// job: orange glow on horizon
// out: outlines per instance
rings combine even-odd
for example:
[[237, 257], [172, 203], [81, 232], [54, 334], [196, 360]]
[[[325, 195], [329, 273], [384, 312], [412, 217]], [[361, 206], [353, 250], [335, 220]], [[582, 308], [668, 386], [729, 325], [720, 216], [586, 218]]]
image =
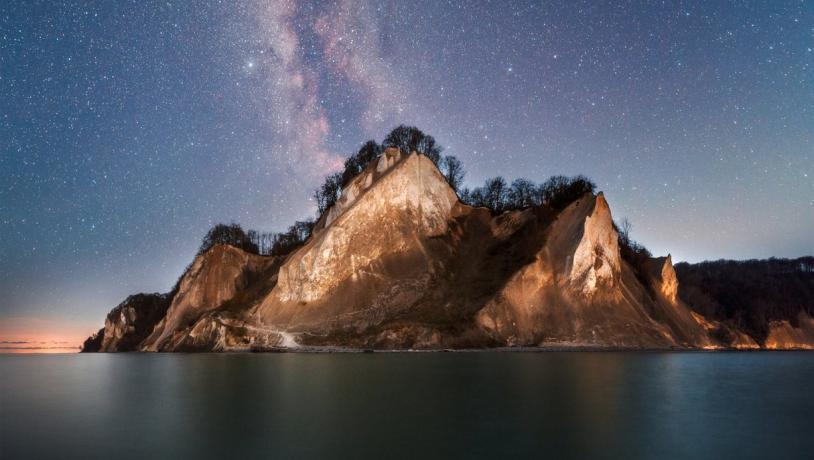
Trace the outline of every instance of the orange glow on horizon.
[[28, 317], [13, 317], [0, 319], [0, 353], [77, 353], [84, 340], [99, 329], [88, 325], [80, 324], [70, 320], [60, 321]]
[[80, 348], [75, 348], [0, 348], [0, 354], [70, 354], [79, 353]]

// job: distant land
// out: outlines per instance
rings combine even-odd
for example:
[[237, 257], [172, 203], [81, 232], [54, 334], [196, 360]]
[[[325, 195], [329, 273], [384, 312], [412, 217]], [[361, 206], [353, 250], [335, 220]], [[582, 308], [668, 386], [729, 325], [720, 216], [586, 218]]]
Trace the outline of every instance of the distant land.
[[107, 315], [104, 328], [84, 342], [84, 352], [161, 351], [248, 351], [345, 349], [420, 350], [503, 348], [646, 349], [814, 349], [814, 257], [752, 261], [721, 261], [673, 265], [670, 255], [655, 257], [630, 238], [627, 222], [615, 223], [603, 193], [587, 178], [556, 176], [539, 185], [519, 178], [510, 184], [498, 177], [473, 190], [462, 189], [463, 167], [455, 157], [443, 157], [433, 138], [412, 127], [400, 126], [388, 135], [382, 145], [371, 140], [346, 161], [344, 171], [328, 177], [316, 194], [319, 218], [295, 223], [286, 233], [273, 235], [243, 230], [238, 224], [218, 224], [205, 238], [199, 253], [170, 293], [131, 295]]

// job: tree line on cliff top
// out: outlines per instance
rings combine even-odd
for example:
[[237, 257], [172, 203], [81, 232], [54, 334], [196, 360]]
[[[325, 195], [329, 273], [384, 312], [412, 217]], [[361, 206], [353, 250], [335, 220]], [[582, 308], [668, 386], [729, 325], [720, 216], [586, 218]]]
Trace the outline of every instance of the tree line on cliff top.
[[356, 153], [347, 158], [341, 171], [327, 176], [320, 187], [314, 191], [313, 198], [317, 206], [317, 217], [296, 222], [284, 232], [276, 233], [245, 230], [238, 224], [217, 224], [205, 235], [199, 250], [199, 255], [217, 244], [228, 244], [254, 254], [269, 255], [285, 255], [303, 244], [310, 236], [316, 223], [340, 198], [343, 190], [350, 181], [376, 160], [388, 148], [397, 148], [404, 156], [414, 152], [427, 157], [437, 166], [448, 183], [463, 202], [471, 206], [488, 208], [494, 214], [535, 206], [546, 206], [555, 211], [559, 211], [575, 200], [587, 193], [596, 191], [595, 183], [583, 176], [553, 176], [539, 185], [528, 179], [520, 178], [509, 183], [502, 177], [498, 176], [486, 180], [483, 186], [471, 189], [463, 187], [463, 181], [466, 173], [460, 160], [453, 155], [442, 155], [443, 147], [437, 143], [433, 136], [426, 134], [416, 127], [401, 125], [389, 132], [380, 145], [374, 140], [366, 141]]

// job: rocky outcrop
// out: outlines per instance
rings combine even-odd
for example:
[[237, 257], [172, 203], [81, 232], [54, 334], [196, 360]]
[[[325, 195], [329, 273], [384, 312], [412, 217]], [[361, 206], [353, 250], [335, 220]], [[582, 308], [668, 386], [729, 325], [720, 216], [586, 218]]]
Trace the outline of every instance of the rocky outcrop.
[[672, 261], [671, 255], [649, 259], [642, 268], [644, 283], [654, 300], [654, 309], [651, 313], [655, 320], [668, 325], [672, 330], [674, 335], [685, 343], [704, 348], [718, 348], [722, 345], [719, 340], [709, 336], [705, 321], [700, 315], [694, 314], [690, 308], [678, 298], [678, 279]]
[[655, 290], [666, 300], [671, 304], [677, 303], [678, 281], [676, 273], [672, 263], [671, 255], [668, 254], [666, 257], [660, 257], [651, 259], [648, 264], [649, 272]]

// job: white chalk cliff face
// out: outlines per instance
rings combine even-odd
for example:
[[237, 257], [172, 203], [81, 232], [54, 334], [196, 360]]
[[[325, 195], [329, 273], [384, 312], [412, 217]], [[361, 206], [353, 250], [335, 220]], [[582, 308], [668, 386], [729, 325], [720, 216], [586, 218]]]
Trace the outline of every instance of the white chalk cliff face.
[[[478, 323], [490, 331], [494, 339], [506, 345], [543, 346], [547, 345], [605, 347], [647, 347], [696, 346], [705, 344], [706, 334], [701, 324], [697, 323], [686, 308], [686, 321], [679, 325], [659, 320], [665, 307], [660, 300], [649, 294], [637, 279], [632, 270], [621, 258], [618, 242], [609, 207], [602, 193], [596, 196], [586, 195], [563, 210], [549, 229], [545, 244], [537, 254], [534, 262], [522, 268], [478, 314]], [[678, 326], [687, 327], [688, 334]]]
[[[603, 194], [586, 194], [560, 211], [543, 206], [491, 215], [490, 210], [463, 205], [434, 164], [425, 156], [388, 149], [345, 187], [338, 202], [325, 213], [304, 245], [285, 257], [256, 256], [230, 246], [217, 245], [197, 257], [181, 281], [177, 293], [158, 304], [147, 298], [121, 305], [109, 315], [101, 345], [102, 351], [245, 350], [318, 346], [401, 349], [474, 348], [508, 346], [552, 347], [715, 348], [723, 345], [739, 348], [758, 347], [750, 337], [736, 330], [727, 331], [732, 340], [724, 345], [717, 338], [724, 326], [692, 312], [678, 297], [679, 282], [670, 257], [647, 259], [644, 264], [623, 258], [608, 202]], [[786, 321], [772, 324], [766, 347], [789, 348], [800, 344], [814, 348], [814, 320], [805, 315], [793, 326]]]
[[191, 329], [205, 315], [222, 307], [225, 302], [231, 299], [240, 291], [247, 288], [253, 274], [262, 273], [264, 269], [275, 262], [274, 258], [267, 258], [251, 254], [234, 247], [225, 245], [216, 245], [205, 253], [197, 257], [181, 280], [179, 288], [165, 316], [155, 327], [153, 331], [143, 342], [140, 347], [143, 351], [156, 351], [176, 349], [184, 343]]
[[566, 281], [570, 288], [589, 297], [596, 292], [599, 287], [613, 288], [621, 270], [621, 258], [618, 245], [618, 234], [614, 228], [609, 207], [601, 192], [594, 200], [593, 208], [587, 216], [579, 218], [582, 223], [582, 232], [574, 234], [580, 236], [578, 244], [572, 255], [567, 256]]
[[427, 279], [432, 270], [432, 260], [424, 257], [426, 240], [446, 233], [457, 197], [433, 163], [426, 156], [414, 154], [401, 158], [396, 149], [386, 151], [376, 164], [359, 175], [346, 187], [338, 204], [328, 211], [324, 228], [317, 228], [309, 241], [287, 259], [280, 269], [276, 287], [256, 310], [255, 317], [259, 322], [284, 328], [314, 326], [322, 328], [326, 321], [340, 323], [347, 319], [366, 316], [362, 312], [380, 310], [387, 301], [382, 296], [402, 296], [406, 302]]

